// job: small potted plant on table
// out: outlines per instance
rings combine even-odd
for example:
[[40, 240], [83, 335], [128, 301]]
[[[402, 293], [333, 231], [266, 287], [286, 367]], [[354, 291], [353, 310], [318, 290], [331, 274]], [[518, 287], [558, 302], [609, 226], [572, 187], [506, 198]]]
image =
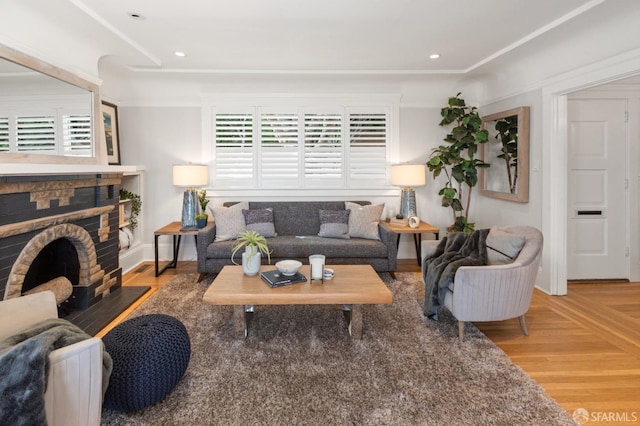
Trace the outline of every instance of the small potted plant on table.
[[262, 253], [266, 254], [268, 258], [268, 263], [270, 263], [270, 252], [266, 238], [255, 231], [244, 231], [239, 233], [233, 248], [231, 256], [232, 263], [236, 264], [234, 257], [237, 252], [244, 247], [245, 250], [242, 254], [242, 267], [245, 274], [250, 276], [255, 275], [260, 271], [261, 259]]
[[208, 219], [208, 215], [206, 212], [206, 208], [210, 200], [207, 199], [206, 196], [207, 195], [206, 190], [202, 189], [198, 194], [198, 199], [201, 209], [201, 213], [195, 216], [197, 226], [200, 230], [206, 226]]

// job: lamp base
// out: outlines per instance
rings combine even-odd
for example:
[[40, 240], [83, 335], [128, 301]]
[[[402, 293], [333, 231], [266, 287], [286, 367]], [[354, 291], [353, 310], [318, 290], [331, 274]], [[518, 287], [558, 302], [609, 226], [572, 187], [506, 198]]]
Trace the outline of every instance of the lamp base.
[[400, 213], [403, 217], [407, 219], [413, 216], [417, 216], [416, 202], [415, 193], [414, 189], [410, 187], [402, 188], [401, 196], [400, 209]]
[[182, 226], [181, 231], [186, 231], [197, 230], [197, 223], [195, 217], [198, 213], [198, 207], [197, 192], [193, 189], [187, 189], [184, 193], [183, 199], [182, 218], [181, 224]]

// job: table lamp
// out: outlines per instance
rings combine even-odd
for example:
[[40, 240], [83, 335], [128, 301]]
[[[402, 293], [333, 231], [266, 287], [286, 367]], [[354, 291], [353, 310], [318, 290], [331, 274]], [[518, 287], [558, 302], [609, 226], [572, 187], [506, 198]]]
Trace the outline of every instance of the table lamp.
[[173, 185], [177, 186], [186, 187], [183, 198], [182, 219], [182, 231], [197, 230], [197, 223], [195, 217], [198, 213], [199, 204], [198, 203], [197, 192], [193, 187], [200, 186], [205, 186], [208, 182], [208, 166], [199, 164], [184, 164], [173, 166]]
[[400, 214], [405, 218], [409, 218], [417, 215], [415, 191], [411, 186], [421, 186], [426, 184], [426, 170], [424, 164], [400, 164], [391, 166], [391, 184], [395, 186], [402, 186], [400, 209]]

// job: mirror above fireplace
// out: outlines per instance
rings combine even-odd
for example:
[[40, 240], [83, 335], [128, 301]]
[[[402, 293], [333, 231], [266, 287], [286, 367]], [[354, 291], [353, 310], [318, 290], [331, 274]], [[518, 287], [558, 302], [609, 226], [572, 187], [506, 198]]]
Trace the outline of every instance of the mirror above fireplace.
[[107, 165], [106, 156], [103, 146], [104, 137], [98, 85], [60, 68], [0, 44], [0, 163], [68, 164]]

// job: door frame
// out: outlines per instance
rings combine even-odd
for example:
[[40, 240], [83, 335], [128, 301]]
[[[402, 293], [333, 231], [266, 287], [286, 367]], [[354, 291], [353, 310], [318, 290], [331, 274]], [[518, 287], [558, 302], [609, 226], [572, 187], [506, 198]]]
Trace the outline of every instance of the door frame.
[[[566, 203], [568, 159], [568, 133], [567, 129], [568, 115], [567, 94], [640, 74], [640, 48], [631, 52], [614, 57], [566, 74], [543, 86], [542, 93], [543, 124], [542, 135], [543, 148], [542, 153], [542, 230], [546, 240], [543, 258], [542, 278], [543, 286], [553, 295], [567, 295], [567, 207]], [[637, 190], [635, 179], [631, 179], [629, 191]]]

